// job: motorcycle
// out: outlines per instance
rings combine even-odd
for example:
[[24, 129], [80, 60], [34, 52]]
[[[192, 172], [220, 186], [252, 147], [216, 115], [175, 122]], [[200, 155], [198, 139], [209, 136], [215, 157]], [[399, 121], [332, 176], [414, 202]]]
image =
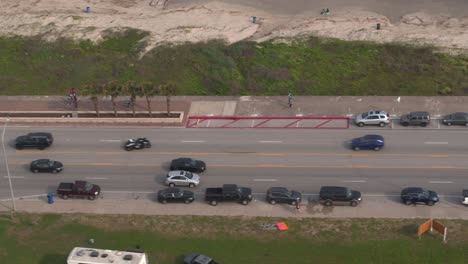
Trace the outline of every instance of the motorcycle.
[[129, 139], [125, 145], [125, 149], [128, 151], [130, 151], [136, 149], [150, 148], [151, 146], [151, 145], [150, 141], [146, 138], [138, 138], [134, 139]]

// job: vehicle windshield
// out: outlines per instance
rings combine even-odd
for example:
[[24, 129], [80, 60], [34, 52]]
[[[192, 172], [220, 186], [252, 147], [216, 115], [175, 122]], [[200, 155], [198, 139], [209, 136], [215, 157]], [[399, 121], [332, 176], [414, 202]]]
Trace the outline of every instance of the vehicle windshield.
[[90, 183], [86, 183], [84, 187], [84, 188], [86, 191], [90, 191], [92, 189], [93, 185]]
[[427, 197], [429, 197], [429, 192], [427, 190], [423, 190], [422, 194]]
[[193, 174], [190, 172], [186, 172], [185, 176], [189, 179], [192, 179], [193, 178]]
[[352, 195], [352, 191], [348, 189], [347, 192], [346, 196], [348, 197], [346, 198], [350, 198]]
[[54, 165], [55, 161], [52, 160], [48, 162], [48, 166], [52, 167]]
[[369, 113], [367, 112], [362, 114], [362, 118], [367, 118], [365, 117], [369, 116]]

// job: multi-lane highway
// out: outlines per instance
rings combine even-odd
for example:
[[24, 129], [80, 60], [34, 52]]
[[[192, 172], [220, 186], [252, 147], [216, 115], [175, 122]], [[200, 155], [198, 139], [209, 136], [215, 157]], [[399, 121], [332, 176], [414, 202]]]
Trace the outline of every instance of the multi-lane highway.
[[[402, 187], [415, 185], [426, 187], [446, 196], [459, 196], [463, 188], [468, 188], [468, 130], [392, 130], [373, 128], [354, 130], [261, 130], [157, 128], [67, 128], [7, 127], [5, 139], [11, 177], [16, 197], [36, 195], [54, 191], [60, 181], [86, 180], [101, 185], [104, 191], [149, 192], [164, 188], [163, 182], [170, 160], [179, 157], [190, 157], [205, 160], [209, 169], [201, 175], [201, 185], [194, 190], [202, 193], [205, 187], [231, 183], [252, 187], [255, 193], [264, 193], [269, 186], [284, 186], [311, 194], [317, 193], [321, 185], [344, 185], [362, 191], [363, 195], [379, 195], [398, 194]], [[48, 131], [54, 134], [54, 144], [46, 150], [17, 150], [12, 146], [16, 136], [35, 131]], [[351, 138], [374, 133], [382, 134], [386, 140], [386, 147], [380, 151], [351, 151], [347, 145]], [[33, 174], [28, 169], [30, 161], [40, 158], [50, 158], [64, 162], [65, 170], [57, 174]], [[145, 150], [128, 152], [121, 148], [127, 138], [145, 136], [151, 140], [153, 147]], [[4, 163], [4, 157], [2, 152], [0, 166], [0, 199], [6, 199], [10, 196]]]

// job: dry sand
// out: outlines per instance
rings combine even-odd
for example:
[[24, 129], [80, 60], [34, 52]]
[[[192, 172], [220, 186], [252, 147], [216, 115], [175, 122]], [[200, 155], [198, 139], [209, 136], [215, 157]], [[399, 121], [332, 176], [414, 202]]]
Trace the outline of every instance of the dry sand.
[[[58, 37], [71, 37], [77, 39], [89, 39], [99, 42], [105, 30], [122, 30], [122, 28], [135, 28], [150, 32], [148, 49], [162, 42], [196, 42], [219, 38], [225, 39], [231, 43], [245, 39], [261, 41], [277, 37], [289, 37], [301, 35], [314, 35], [332, 37], [348, 40], [367, 40], [379, 42], [403, 42], [434, 45], [455, 52], [468, 52], [468, 0], [447, 0], [443, 1], [429, 0], [293, 0], [286, 1], [274, 0], [227, 0], [217, 1], [195, 0], [11, 0], [0, 0], [0, 35], [42, 35], [46, 38], [52, 40]], [[330, 16], [320, 16], [320, 10], [325, 7], [331, 8]], [[257, 23], [252, 23], [252, 16], [257, 16]], [[85, 13], [86, 7], [90, 7], [91, 13]], [[377, 22], [381, 24], [381, 30], [376, 29]]]

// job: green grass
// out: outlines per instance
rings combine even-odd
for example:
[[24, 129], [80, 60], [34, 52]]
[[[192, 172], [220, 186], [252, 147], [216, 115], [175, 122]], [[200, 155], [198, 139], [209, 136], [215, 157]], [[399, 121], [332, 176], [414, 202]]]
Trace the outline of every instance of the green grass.
[[244, 42], [228, 45], [220, 41], [211, 41], [204, 43], [159, 46], [141, 56], [146, 44], [145, 39], [148, 33], [129, 29], [120, 33], [109, 32], [104, 40], [97, 45], [85, 40], [76, 42], [66, 39], [60, 39], [54, 42], [46, 42], [37, 37], [0, 37], [0, 95], [63, 95], [72, 87], [82, 88], [86, 83], [114, 80], [125, 82], [129, 80], [161, 82], [170, 81], [177, 83], [179, 95], [283, 95], [289, 92], [298, 95], [468, 95], [468, 57], [437, 53], [433, 48], [393, 44], [378, 44], [366, 42], [347, 42], [339, 40], [312, 37], [292, 40], [288, 44], [277, 41], [260, 43]]
[[[0, 217], [0, 256], [2, 263], [15, 264], [46, 264], [65, 263], [69, 251], [76, 246], [116, 249], [131, 249], [138, 245], [148, 254], [152, 263], [181, 263], [182, 257], [191, 252], [200, 252], [213, 256], [223, 264], [236, 263], [298, 263], [357, 263], [468, 263], [468, 221], [448, 220], [441, 221], [449, 228], [449, 242], [443, 245], [441, 235], [427, 233], [419, 241], [416, 236], [417, 226], [425, 220], [337, 219], [280, 219], [237, 217], [154, 216], [116, 215], [58, 215], [18, 214], [12, 221], [5, 215]], [[258, 226], [262, 223], [272, 223], [279, 220], [285, 220], [291, 229], [283, 232], [263, 230]], [[91, 246], [86, 242], [92, 237], [96, 243]]]

